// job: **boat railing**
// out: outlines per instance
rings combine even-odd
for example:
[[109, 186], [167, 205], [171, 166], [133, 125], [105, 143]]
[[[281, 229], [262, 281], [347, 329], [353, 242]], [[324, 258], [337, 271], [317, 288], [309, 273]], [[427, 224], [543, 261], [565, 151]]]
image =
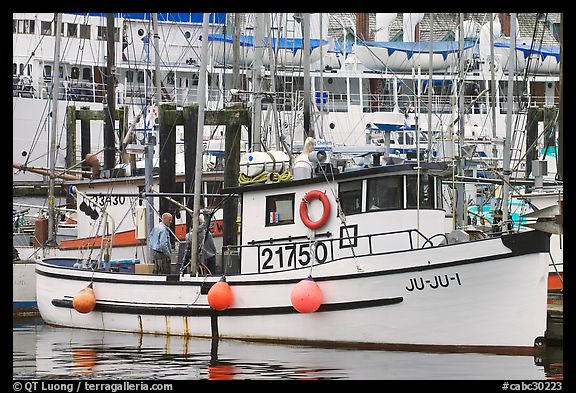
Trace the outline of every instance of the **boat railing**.
[[242, 245], [228, 245], [223, 248], [223, 255], [240, 255], [242, 260], [252, 260], [257, 259], [258, 267], [258, 273], [281, 270], [304, 268], [316, 265], [340, 260], [393, 253], [440, 246], [448, 243], [448, 237], [443, 233], [427, 236], [417, 229], [410, 229], [362, 235], [356, 235], [352, 225], [349, 237], [344, 229], [340, 231], [346, 236], [333, 237], [331, 232], [316, 233], [313, 239], [306, 235], [254, 240]]

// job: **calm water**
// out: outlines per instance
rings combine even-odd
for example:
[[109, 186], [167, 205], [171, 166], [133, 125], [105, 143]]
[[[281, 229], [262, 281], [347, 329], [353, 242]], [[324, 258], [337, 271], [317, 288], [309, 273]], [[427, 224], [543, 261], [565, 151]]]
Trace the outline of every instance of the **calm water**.
[[13, 378], [18, 379], [85, 379], [124, 379], [147, 380], [153, 379], [188, 380], [217, 379], [257, 380], [276, 379], [284, 380], [303, 379], [340, 380], [361, 379], [402, 380], [527, 380], [563, 379], [561, 348], [544, 359], [527, 356], [510, 356], [479, 354], [446, 354], [392, 351], [330, 349], [251, 343], [234, 340], [220, 340], [216, 357], [211, 356], [211, 340], [203, 339], [82, 330], [47, 326], [39, 319], [28, 319], [13, 320]]

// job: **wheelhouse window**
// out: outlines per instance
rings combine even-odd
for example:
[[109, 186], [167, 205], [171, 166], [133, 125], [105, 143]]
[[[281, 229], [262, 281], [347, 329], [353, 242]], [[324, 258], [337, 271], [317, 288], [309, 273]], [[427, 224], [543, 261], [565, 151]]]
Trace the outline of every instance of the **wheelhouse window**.
[[367, 184], [367, 211], [378, 210], [402, 209], [403, 205], [403, 176], [390, 176], [371, 179], [368, 179]]
[[266, 196], [266, 215], [265, 219], [266, 221], [265, 226], [273, 226], [289, 224], [294, 224], [294, 194], [284, 194], [282, 195]]
[[419, 204], [419, 208], [434, 208], [434, 176], [420, 176], [419, 201], [417, 199], [417, 176], [411, 175], [406, 177], [406, 188], [407, 192], [406, 203], [406, 208], [417, 208]]
[[344, 214], [352, 214], [361, 213], [362, 209], [362, 181], [361, 180], [357, 181], [352, 181], [339, 183], [339, 196], [340, 204]]

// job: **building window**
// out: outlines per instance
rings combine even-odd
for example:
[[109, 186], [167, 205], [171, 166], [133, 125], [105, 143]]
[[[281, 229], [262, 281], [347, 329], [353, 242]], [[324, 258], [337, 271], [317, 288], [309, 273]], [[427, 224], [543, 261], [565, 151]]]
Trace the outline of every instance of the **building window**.
[[294, 194], [284, 194], [282, 195], [266, 196], [266, 209], [265, 226], [272, 226], [290, 224], [294, 224]]
[[131, 83], [133, 82], [133, 78], [134, 72], [131, 70], [127, 70], [126, 73], [126, 77], [127, 83]]
[[52, 77], [52, 66], [50, 65], [45, 65], [44, 67], [43, 74], [44, 78], [46, 81], [50, 81]]
[[104, 26], [98, 26], [97, 29], [97, 39], [100, 40], [105, 40], [106, 38], [106, 27]]
[[357, 180], [359, 181], [354, 181], [339, 183], [339, 198], [341, 207], [345, 215], [360, 213], [362, 210], [362, 180]]
[[167, 73], [166, 77], [166, 81], [167, 85], [174, 85], [174, 82], [175, 76], [173, 71], [171, 71]]
[[35, 21], [33, 20], [13, 20], [13, 33], [28, 34], [34, 34], [35, 32]]
[[[107, 26], [98, 26], [97, 33], [97, 39], [100, 40], [107, 40]], [[119, 42], [119, 37], [120, 33], [118, 28], [114, 27], [114, 38], [115, 42]]]
[[77, 37], [78, 33], [78, 25], [76, 24], [68, 23], [68, 28], [67, 32], [69, 37]]
[[28, 64], [27, 67], [27, 74], [28, 76], [32, 76], [32, 64]]
[[41, 22], [41, 34], [44, 35], [53, 35], [52, 28], [52, 22], [42, 21]]
[[406, 177], [406, 188], [407, 192], [406, 203], [406, 208], [417, 208], [419, 204], [419, 208], [434, 208], [434, 177], [432, 176], [421, 175], [420, 180], [419, 195], [420, 193], [419, 201], [417, 201], [417, 176], [411, 175]]
[[144, 83], [144, 72], [142, 71], [138, 71], [137, 78], [137, 82], [140, 83]]
[[86, 25], [82, 24], [84, 25], [80, 25], [80, 38], [85, 39], [89, 39], [91, 38], [90, 29], [90, 25]]
[[85, 80], [91, 81], [92, 77], [92, 73], [91, 68], [87, 67], [84, 67], [82, 70], [82, 79]]
[[79, 67], [72, 67], [71, 70], [71, 79], [79, 79], [80, 72]]
[[17, 75], [18, 74], [17, 70], [18, 72], [18, 68], [17, 63], [13, 63], [13, 75]]
[[24, 75], [24, 65], [25, 64], [21, 63], [19, 65], [19, 75]]
[[402, 209], [403, 205], [403, 176], [391, 176], [372, 179], [368, 179], [367, 192], [367, 211], [378, 210]]

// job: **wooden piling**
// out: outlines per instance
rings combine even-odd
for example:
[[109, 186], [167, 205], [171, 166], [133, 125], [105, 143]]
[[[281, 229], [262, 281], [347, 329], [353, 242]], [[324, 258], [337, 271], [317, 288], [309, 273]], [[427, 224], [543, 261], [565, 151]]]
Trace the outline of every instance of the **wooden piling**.
[[[196, 148], [198, 133], [198, 129], [197, 125], [198, 119], [198, 113], [199, 107], [197, 103], [194, 103], [183, 108], [184, 142], [185, 172], [185, 192], [189, 193], [193, 192], [194, 186], [194, 176], [196, 172], [195, 164], [196, 160]], [[186, 214], [186, 232], [188, 233], [192, 228], [192, 216], [188, 211]], [[186, 206], [192, 210], [193, 208], [193, 198], [187, 198]]]
[[[177, 112], [175, 104], [164, 103], [159, 106], [159, 157], [160, 161], [159, 166], [159, 192], [173, 193], [176, 192], [175, 163], [176, 145], [176, 125], [175, 116]], [[175, 214], [174, 205], [162, 197], [159, 202], [159, 213], [170, 212], [174, 218]], [[173, 220], [171, 226], [171, 230], [175, 231], [175, 220]]]

